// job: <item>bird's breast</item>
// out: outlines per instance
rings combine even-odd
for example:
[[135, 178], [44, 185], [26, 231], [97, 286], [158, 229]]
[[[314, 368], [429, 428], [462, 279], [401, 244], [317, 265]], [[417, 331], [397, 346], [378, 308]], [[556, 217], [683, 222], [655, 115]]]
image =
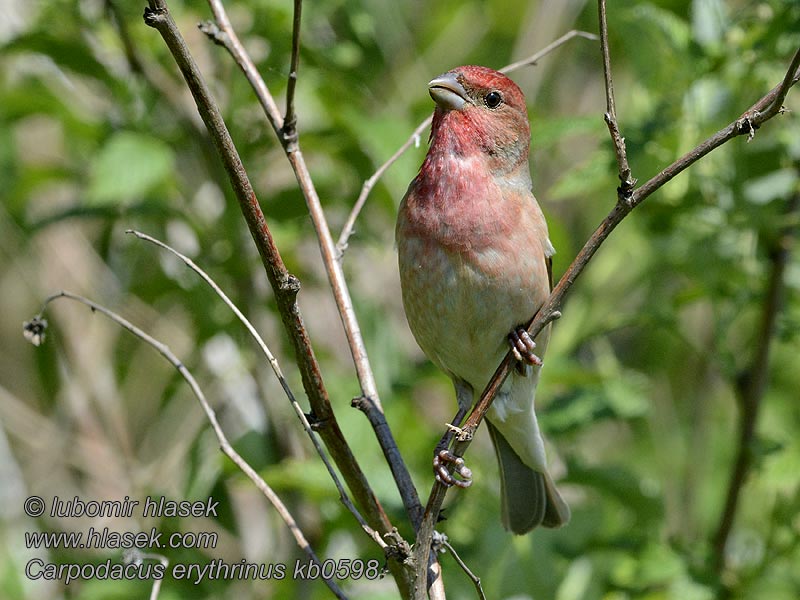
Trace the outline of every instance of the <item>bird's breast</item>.
[[403, 302], [410, 327], [419, 345], [430, 359], [446, 372], [466, 380], [477, 389], [482, 389], [507, 350], [507, 334], [516, 326], [532, 316], [545, 299], [537, 291], [537, 277], [546, 277], [544, 265], [539, 270], [533, 265], [533, 259], [502, 244], [462, 250], [440, 243], [437, 239], [415, 235], [398, 235], [398, 250]]

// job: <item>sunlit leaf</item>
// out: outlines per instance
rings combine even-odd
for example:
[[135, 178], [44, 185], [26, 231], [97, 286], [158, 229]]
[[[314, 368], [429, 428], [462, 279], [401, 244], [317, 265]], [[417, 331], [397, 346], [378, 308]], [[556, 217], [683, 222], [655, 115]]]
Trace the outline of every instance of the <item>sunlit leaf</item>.
[[87, 196], [87, 202], [94, 204], [119, 203], [124, 204], [141, 197], [167, 178], [174, 166], [174, 157], [172, 149], [161, 140], [153, 136], [131, 132], [120, 132], [110, 138], [95, 158], [91, 167]]

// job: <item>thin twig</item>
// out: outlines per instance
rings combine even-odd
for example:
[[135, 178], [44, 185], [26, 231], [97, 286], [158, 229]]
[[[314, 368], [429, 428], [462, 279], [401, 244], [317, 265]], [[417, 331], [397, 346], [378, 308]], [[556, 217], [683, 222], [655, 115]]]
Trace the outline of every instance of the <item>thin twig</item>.
[[297, 122], [294, 105], [294, 100], [299, 62], [302, 0], [294, 0], [293, 23], [291, 56], [290, 69], [287, 85], [286, 106], [286, 112], [281, 130], [284, 139], [284, 143], [287, 152], [292, 152], [296, 149], [297, 143], [297, 131], [296, 124]]
[[596, 41], [600, 38], [595, 34], [580, 30], [571, 30], [566, 33], [530, 56], [521, 60], [507, 65], [499, 69], [500, 72], [509, 73], [517, 70], [523, 67], [536, 65], [538, 61], [575, 37], [580, 37], [592, 41]]
[[712, 539], [713, 569], [718, 575], [724, 570], [726, 547], [734, 522], [742, 489], [749, 473], [753, 460], [753, 444], [761, 403], [768, 385], [769, 369], [769, 356], [778, 316], [782, 307], [785, 287], [784, 276], [799, 227], [798, 220], [800, 213], [800, 193], [795, 193], [787, 204], [785, 223], [769, 250], [770, 268], [763, 303], [760, 326], [755, 337], [753, 357], [751, 363], [738, 379], [736, 391], [739, 402], [739, 433], [737, 453], [730, 477], [723, 510], [715, 533]]
[[340, 262], [348, 245], [349, 239], [354, 232], [355, 223], [369, 195], [374, 187], [387, 170], [413, 145], [418, 146], [423, 132], [431, 125], [432, 115], [420, 123], [405, 143], [365, 181], [358, 197], [344, 225], [337, 242], [338, 258]]
[[487, 600], [481, 583], [481, 579], [471, 571], [471, 570], [461, 558], [447, 539], [444, 539], [439, 543], [450, 552], [459, 566], [473, 583], [476, 589], [476, 591], [480, 600]]
[[628, 162], [624, 138], [622, 136], [618, 125], [616, 111], [611, 70], [606, 13], [606, 0], [598, 0], [600, 43], [603, 62], [607, 108], [604, 118], [613, 142], [619, 172], [618, 176], [621, 183], [618, 189], [618, 200], [626, 203], [630, 201], [630, 194], [637, 181], [633, 178]]
[[[429, 117], [419, 124], [411, 135], [390, 158], [379, 167], [364, 183], [358, 197], [345, 222], [337, 242], [338, 258], [341, 259], [348, 246], [349, 240], [355, 230], [355, 223], [371, 191], [384, 174], [412, 145], [417, 146], [421, 135], [431, 123], [433, 117]], [[507, 65], [499, 70], [504, 73], [512, 72], [526, 66], [534, 65], [542, 58], [573, 38], [579, 37], [591, 40], [597, 40], [598, 36], [588, 32], [577, 30], [571, 30], [527, 58]]]
[[[284, 145], [287, 156], [294, 171], [305, 200], [318, 238], [323, 260], [346, 335], [362, 393], [353, 401], [353, 405], [361, 409], [370, 423], [392, 472], [407, 513], [415, 529], [421, 519], [422, 507], [415, 487], [386, 420], [352, 302], [342, 268], [337, 259], [337, 252], [317, 193], [312, 181], [299, 145], [291, 151]], [[208, 0], [222, 35], [214, 38], [217, 43], [221, 43], [244, 73], [276, 134], [283, 143], [281, 134], [282, 120], [269, 90], [230, 24], [220, 0]]]
[[[169, 564], [169, 560], [163, 555], [152, 553], [144, 553], [138, 552], [138, 560], [157, 560], [163, 567], [166, 570]], [[164, 578], [158, 578], [153, 581], [153, 588], [152, 586], [149, 600], [157, 600], [160, 593], [160, 588]]]
[[[245, 474], [270, 502], [289, 529], [299, 546], [316, 565], [322, 565], [296, 521], [280, 498], [264, 480], [236, 451], [229, 442], [217, 419], [215, 411], [210, 405], [198, 383], [191, 373], [166, 344], [154, 338], [121, 316], [107, 308], [79, 295], [62, 291], [46, 298], [37, 319], [40, 319], [50, 302], [60, 298], [67, 298], [86, 305], [94, 312], [99, 312], [157, 350], [167, 361], [171, 363], [184, 379], [198, 400], [216, 436], [222, 451]], [[323, 579], [336, 597], [346, 600], [345, 594], [332, 579]]]
[[266, 357], [303, 428], [310, 439], [317, 453], [323, 462], [338, 491], [341, 502], [353, 515], [367, 534], [385, 551], [387, 544], [376, 531], [367, 524], [363, 517], [351, 501], [326, 453], [300, 405], [297, 401], [283, 373], [277, 360], [271, 352], [263, 339], [252, 324], [209, 275], [193, 261], [164, 242], [136, 230], [127, 230], [126, 232], [170, 252], [182, 261], [203, 279], [231, 310], [248, 331]]
[[[201, 116], [216, 146], [243, 214], [262, 259], [269, 280], [275, 294], [278, 310], [293, 345], [304, 387], [322, 438], [370, 525], [383, 533], [392, 531], [392, 525], [368, 483], [339, 426], [329, 400], [315, 355], [297, 303], [299, 281], [288, 273], [273, 239], [249, 179], [218, 108], [199, 70], [171, 16], [164, 0], [148, 0], [149, 5], [145, 10], [145, 22], [159, 31], [182, 73], [194, 98]], [[273, 101], [270, 107], [278, 112]]]
[[[755, 104], [738, 119], [663, 170], [643, 185], [633, 191], [630, 203], [617, 202], [609, 213], [589, 238], [552, 291], [548, 299], [528, 324], [527, 329], [534, 339], [551, 321], [561, 317], [560, 309], [572, 286], [596, 252], [620, 222], [640, 203], [678, 174], [717, 147], [739, 135], [747, 135], [754, 128], [779, 113], [779, 109], [772, 110], [779, 98], [784, 98], [789, 88], [800, 80], [800, 48], [794, 57], [784, 80]], [[507, 377], [516, 362], [510, 350], [495, 372], [462, 426], [464, 432], [454, 444], [452, 451], [455, 456], [461, 457], [468, 447], [478, 426], [488, 410], [495, 395]], [[447, 488], [437, 481], [433, 486], [426, 506], [422, 524], [418, 532], [415, 547], [415, 557], [419, 579], [420, 564], [426, 564], [430, 549], [430, 542]], [[416, 598], [421, 598], [418, 586]]]

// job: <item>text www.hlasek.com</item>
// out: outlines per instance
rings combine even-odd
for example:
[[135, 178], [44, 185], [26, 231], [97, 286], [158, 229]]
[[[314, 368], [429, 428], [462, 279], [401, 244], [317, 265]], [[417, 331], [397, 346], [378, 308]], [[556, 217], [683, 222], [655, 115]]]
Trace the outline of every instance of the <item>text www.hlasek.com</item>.
[[218, 536], [215, 532], [175, 532], [164, 538], [163, 533], [154, 528], [149, 532], [117, 532], [104, 528], [99, 530], [92, 527], [88, 530], [84, 539], [84, 532], [25, 532], [25, 539], [26, 547], [30, 549], [52, 549], [56, 548], [69, 549], [125, 549], [192, 548], [208, 549], [216, 547]]

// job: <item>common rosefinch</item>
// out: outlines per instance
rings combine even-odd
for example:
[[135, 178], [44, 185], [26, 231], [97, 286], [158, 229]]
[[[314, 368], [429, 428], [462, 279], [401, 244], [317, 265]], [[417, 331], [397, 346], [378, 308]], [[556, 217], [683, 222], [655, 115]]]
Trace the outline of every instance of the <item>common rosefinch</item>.
[[[541, 210], [532, 193], [528, 161], [530, 132], [524, 96], [516, 84], [499, 72], [480, 66], [461, 66], [429, 82], [429, 92], [436, 103], [428, 154], [401, 203], [396, 230], [403, 301], [410, 328], [424, 353], [453, 379], [459, 408], [454, 424], [458, 424], [490, 379], [511, 344], [521, 368], [508, 377], [487, 414], [488, 428], [495, 447], [501, 474], [502, 521], [506, 528], [520, 535], [539, 525], [558, 528], [569, 520], [570, 512], [547, 471], [545, 451], [534, 410], [534, 399], [541, 363], [533, 352], [534, 343], [520, 325], [530, 319], [547, 299], [551, 287], [550, 264], [554, 251]], [[441, 482], [467, 486], [471, 473], [458, 461], [459, 478], [452, 477], [437, 461], [454, 460], [446, 450], [437, 454], [433, 466]], [[538, 335], [537, 354], [544, 352], [550, 328]]]

